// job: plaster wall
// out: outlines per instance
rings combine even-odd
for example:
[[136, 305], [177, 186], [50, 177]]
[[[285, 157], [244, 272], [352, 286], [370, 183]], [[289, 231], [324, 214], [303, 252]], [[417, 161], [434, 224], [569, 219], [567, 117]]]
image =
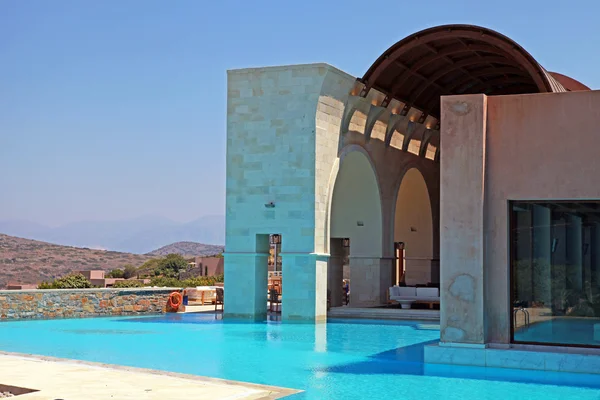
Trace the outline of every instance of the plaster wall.
[[509, 297], [508, 200], [555, 199], [600, 199], [600, 159], [597, 154], [600, 143], [597, 128], [600, 124], [600, 91], [586, 91], [551, 94], [488, 97], [487, 130], [485, 233], [486, 253], [485, 267], [487, 272], [486, 289], [486, 309], [488, 329], [488, 341], [496, 343], [508, 343], [510, 339]]
[[425, 284], [432, 281], [431, 261], [433, 257], [433, 228], [432, 213], [427, 185], [421, 173], [415, 168], [411, 168], [404, 176], [399, 189], [395, 210], [394, 242], [405, 242], [405, 255], [406, 285]]
[[483, 223], [484, 207], [485, 143], [487, 98], [483, 95], [468, 95], [459, 97], [442, 97], [442, 130], [441, 177], [442, 187], [440, 199], [441, 209], [441, 316], [440, 320], [441, 340], [443, 344], [456, 343], [476, 345], [483, 345], [486, 338], [484, 304], [484, 284], [485, 280]]
[[[508, 201], [514, 200], [600, 200], [600, 179], [597, 173], [600, 167], [597, 151], [600, 140], [595, 129], [600, 123], [600, 91], [576, 92], [485, 97], [484, 95], [452, 96], [442, 98], [442, 175], [441, 210], [442, 299], [441, 344], [510, 344], [510, 317], [509, 218]], [[465, 281], [456, 287], [458, 277]]]
[[342, 166], [337, 177], [331, 209], [331, 238], [350, 238], [350, 257], [363, 257], [380, 258], [382, 251], [382, 212], [377, 179], [366, 156], [360, 152], [356, 151], [350, 153], [343, 159]]

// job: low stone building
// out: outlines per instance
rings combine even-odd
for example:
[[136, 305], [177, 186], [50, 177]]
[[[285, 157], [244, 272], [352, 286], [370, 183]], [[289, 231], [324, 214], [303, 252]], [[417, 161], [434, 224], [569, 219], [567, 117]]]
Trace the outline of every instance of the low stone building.
[[201, 276], [213, 276], [222, 275], [224, 272], [224, 257], [195, 257], [194, 261], [190, 263], [190, 267], [187, 271], [180, 273], [180, 279], [184, 279]]

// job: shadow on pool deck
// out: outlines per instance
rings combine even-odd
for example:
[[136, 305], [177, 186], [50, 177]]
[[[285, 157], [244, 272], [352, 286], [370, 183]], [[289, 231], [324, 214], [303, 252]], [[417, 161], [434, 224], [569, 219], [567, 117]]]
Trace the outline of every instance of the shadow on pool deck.
[[435, 377], [522, 383], [575, 387], [583, 387], [595, 389], [600, 389], [600, 381], [597, 375], [542, 371], [451, 365], [429, 364], [424, 364], [424, 347], [438, 342], [438, 340], [433, 340], [378, 353], [371, 356], [369, 361], [344, 364], [319, 369], [320, 372], [365, 375], [374, 374], [430, 376]]

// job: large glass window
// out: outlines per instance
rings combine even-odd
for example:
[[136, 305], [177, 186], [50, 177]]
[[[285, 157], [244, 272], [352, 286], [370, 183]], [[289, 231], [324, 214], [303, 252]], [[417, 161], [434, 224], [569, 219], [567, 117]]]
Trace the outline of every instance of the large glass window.
[[510, 203], [511, 223], [510, 231], [512, 319], [513, 342], [600, 347], [600, 202], [553, 201], [515, 201]]

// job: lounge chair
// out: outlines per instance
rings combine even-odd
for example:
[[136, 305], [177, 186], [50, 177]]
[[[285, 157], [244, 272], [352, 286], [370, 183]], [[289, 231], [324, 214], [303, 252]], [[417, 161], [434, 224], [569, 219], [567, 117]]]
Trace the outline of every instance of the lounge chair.
[[430, 307], [435, 303], [439, 303], [440, 299], [439, 293], [439, 289], [430, 287], [404, 287], [394, 286], [389, 288], [389, 296], [390, 300], [399, 303], [403, 309], [409, 309], [413, 303], [417, 302], [422, 303], [429, 303]]

